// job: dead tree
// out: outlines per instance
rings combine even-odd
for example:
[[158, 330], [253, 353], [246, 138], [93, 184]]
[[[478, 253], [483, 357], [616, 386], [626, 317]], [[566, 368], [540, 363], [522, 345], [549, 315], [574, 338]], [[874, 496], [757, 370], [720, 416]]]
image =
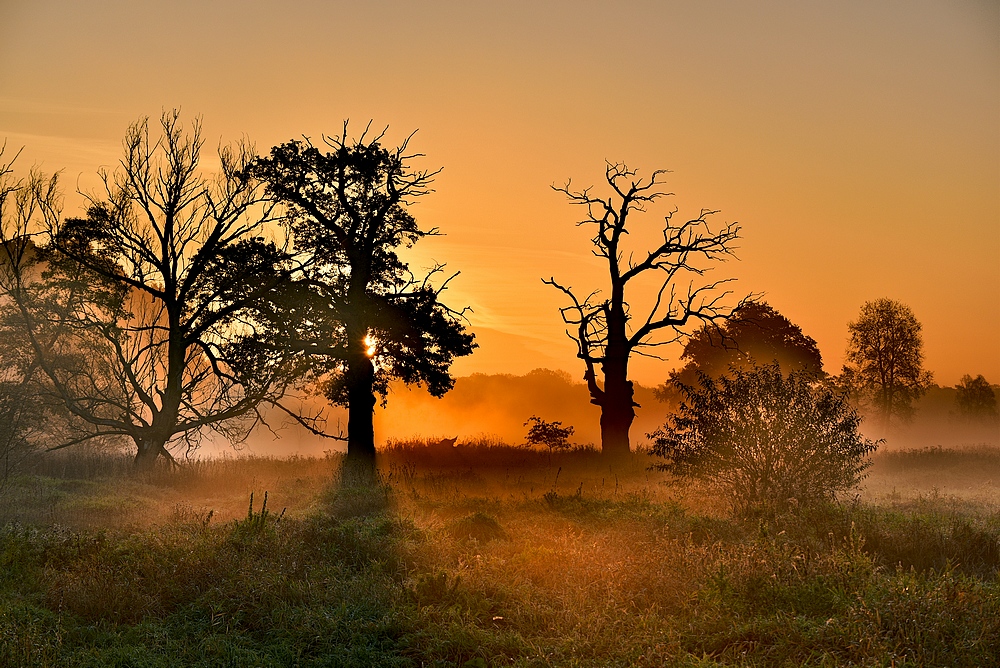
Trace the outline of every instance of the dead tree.
[[[676, 209], [665, 216], [661, 244], [636, 258], [631, 252], [625, 260], [624, 236], [628, 234], [632, 214], [645, 212], [646, 206], [670, 194], [663, 189], [664, 170], [656, 171], [646, 180], [622, 163], [607, 163], [606, 177], [611, 193], [605, 200], [592, 193], [592, 188], [574, 192], [570, 183], [553, 189], [566, 195], [571, 203], [585, 207], [587, 216], [577, 224], [593, 228], [593, 253], [607, 264], [608, 291], [594, 290], [581, 299], [571, 287], [558, 283], [554, 277], [542, 282], [560, 290], [571, 304], [560, 309], [569, 336], [577, 343], [577, 355], [586, 365], [585, 377], [592, 403], [601, 408], [602, 451], [611, 458], [630, 452], [629, 430], [635, 416], [633, 383], [629, 380], [628, 363], [633, 354], [662, 359], [649, 349], [679, 341], [693, 324], [722, 323], [744, 302], [730, 308], [724, 304], [731, 292], [721, 287], [733, 279], [715, 280], [696, 286], [695, 279], [705, 276], [710, 264], [733, 255], [740, 228], [737, 223], [726, 224], [718, 232], [711, 232], [707, 218], [717, 212], [703, 209], [697, 217], [677, 225], [672, 221]], [[646, 317], [636, 321], [630, 313], [629, 286], [640, 276], [659, 274], [661, 283]], [[599, 364], [603, 377], [603, 387], [598, 383], [596, 369]]]

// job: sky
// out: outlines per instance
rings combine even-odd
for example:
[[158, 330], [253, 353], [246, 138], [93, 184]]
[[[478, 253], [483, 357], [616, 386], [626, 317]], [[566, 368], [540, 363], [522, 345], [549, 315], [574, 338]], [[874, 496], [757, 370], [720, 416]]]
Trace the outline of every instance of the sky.
[[[686, 219], [706, 208], [717, 210], [715, 225], [736, 221], [743, 227], [738, 258], [716, 267], [711, 278], [736, 278], [734, 298], [755, 292], [817, 340], [828, 372], [841, 370], [850, 322], [866, 301], [888, 296], [909, 305], [924, 328], [925, 365], [944, 386], [969, 373], [1000, 383], [1000, 4], [993, 2], [864, 1], [808, 2], [260, 2], [0, 0], [0, 141], [24, 150], [17, 165], [62, 172], [67, 213], [76, 213], [100, 166], [115, 165], [128, 124], [179, 107], [186, 118], [202, 116], [209, 145], [249, 138], [261, 153], [290, 138], [339, 133], [346, 118], [359, 130], [371, 119], [395, 143], [417, 130], [410, 146], [424, 154], [414, 166], [442, 169], [432, 192], [411, 210], [424, 227], [439, 227], [446, 236], [423, 240], [410, 256], [415, 267], [441, 260], [460, 273], [445, 294], [450, 305], [473, 307], [468, 319], [482, 347], [455, 365], [455, 373], [523, 373], [541, 366], [583, 375], [558, 314], [560, 295], [540, 281], [551, 276], [582, 291], [602, 287], [602, 268], [591, 255], [587, 232], [574, 225], [580, 214], [552, 185], [600, 186], [606, 160], [623, 161], [643, 173], [669, 168], [667, 186], [675, 195], [634, 223], [634, 250], [654, 241], [670, 208]], [[639, 360], [631, 366], [634, 379], [649, 386], [663, 381], [682, 350], [675, 345], [662, 360]], [[654, 285], [632, 298], [640, 306]]]

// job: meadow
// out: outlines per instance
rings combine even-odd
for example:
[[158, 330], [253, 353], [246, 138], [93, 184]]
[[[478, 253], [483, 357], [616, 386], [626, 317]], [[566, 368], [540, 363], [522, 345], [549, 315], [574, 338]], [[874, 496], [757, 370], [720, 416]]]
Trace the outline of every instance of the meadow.
[[227, 457], [133, 473], [128, 456], [98, 451], [64, 451], [35, 461], [0, 492], [0, 666], [834, 666], [982, 666], [1000, 663], [1000, 449], [985, 446], [878, 453], [867, 481], [857, 494], [819, 508], [798, 508], [782, 516], [733, 519], [718, 494], [649, 469], [654, 460], [641, 452], [611, 467], [594, 451], [531, 451], [486, 439], [452, 448], [416, 441], [390, 443], [380, 454], [381, 485], [358, 485], [342, 472], [339, 454], [318, 458]]

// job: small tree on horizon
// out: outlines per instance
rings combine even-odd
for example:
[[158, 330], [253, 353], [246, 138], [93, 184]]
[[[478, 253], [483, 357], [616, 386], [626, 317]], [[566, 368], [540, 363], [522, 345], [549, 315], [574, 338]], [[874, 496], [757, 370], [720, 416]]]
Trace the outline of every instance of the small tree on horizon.
[[984, 376], [980, 374], [974, 378], [970, 375], [964, 375], [955, 387], [957, 393], [956, 400], [960, 413], [964, 418], [973, 420], [978, 419], [995, 420], [998, 416], [998, 409], [996, 393]]
[[857, 320], [848, 323], [849, 339], [843, 373], [838, 382], [864, 403], [868, 403], [885, 427], [890, 427], [894, 417], [907, 422], [914, 414], [913, 402], [924, 394], [932, 382], [933, 375], [923, 369], [922, 327], [909, 307], [897, 301], [883, 298], [864, 303]]
[[549, 449], [550, 457], [553, 450], [565, 450], [572, 447], [568, 439], [575, 431], [574, 426], [562, 427], [562, 421], [546, 421], [539, 417], [533, 415], [525, 422], [524, 427], [530, 425], [526, 439], [526, 443], [533, 445], [543, 445]]

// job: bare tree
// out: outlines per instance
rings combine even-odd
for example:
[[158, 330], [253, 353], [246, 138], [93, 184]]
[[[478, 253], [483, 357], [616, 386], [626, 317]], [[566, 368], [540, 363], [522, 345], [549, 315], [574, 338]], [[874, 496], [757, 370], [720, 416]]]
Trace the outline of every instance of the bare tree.
[[[632, 215], [645, 212], [646, 206], [670, 194], [663, 189], [664, 170], [656, 171], [646, 180], [624, 164], [607, 162], [605, 177], [611, 193], [605, 200], [592, 193], [592, 188], [574, 192], [570, 183], [553, 189], [566, 195], [571, 203], [586, 208], [586, 217], [577, 224], [593, 228], [593, 253], [606, 263], [608, 275], [607, 293], [595, 289], [582, 298], [570, 287], [558, 283], [554, 277], [542, 282], [563, 292], [571, 303], [560, 310], [564, 322], [572, 327], [566, 333], [577, 343], [577, 355], [586, 365], [585, 377], [592, 401], [601, 408], [602, 451], [613, 457], [630, 451], [629, 430], [635, 415], [634, 389], [627, 370], [632, 354], [660, 358], [649, 349], [675, 342], [687, 334], [686, 325], [724, 322], [741, 304], [728, 308], [724, 303], [731, 291], [719, 289], [731, 279], [713, 281], [696, 286], [692, 278], [704, 276], [710, 263], [733, 255], [740, 228], [736, 223], [725, 224], [719, 232], [711, 232], [707, 218], [717, 212], [703, 209], [697, 217], [676, 225], [672, 219], [677, 209], [666, 215], [660, 245], [639, 255], [638, 261], [631, 252], [625, 260], [624, 236], [628, 234]], [[641, 276], [658, 274], [660, 283], [651, 307], [643, 319], [632, 319], [627, 288]], [[603, 376], [603, 388], [598, 384], [595, 366], [600, 365]]]
[[260, 405], [277, 402], [299, 373], [283, 354], [256, 340], [255, 315], [288, 277], [287, 256], [279, 244], [265, 239], [271, 210], [258, 183], [248, 175], [247, 167], [255, 157], [249, 145], [219, 149], [220, 172], [212, 176], [202, 171], [200, 121], [185, 133], [176, 111], [162, 115], [159, 136], [151, 137], [146, 119], [128, 128], [120, 170], [102, 171], [103, 193], [91, 197], [85, 218], [61, 218], [53, 178], [45, 191], [39, 178], [34, 197], [43, 217], [37, 260], [18, 250], [33, 232], [27, 219], [3, 220], [2, 235], [11, 274], [3, 289], [16, 311], [50, 395], [58, 399], [72, 416], [73, 431], [59, 447], [101, 437], [124, 437], [136, 444], [136, 465], [147, 466], [161, 456], [172, 459], [166, 445], [179, 442], [195, 448], [206, 429], [238, 441], [261, 419]]
[[[16, 325], [14, 304], [5, 295], [16, 279], [15, 267], [35, 255], [34, 245], [28, 237], [20, 236], [13, 239], [0, 239], [0, 355], [0, 490], [2, 490], [10, 474], [15, 472], [21, 462], [34, 451], [39, 438], [49, 433], [55, 422], [50, 415], [35, 382], [38, 370], [30, 344]], [[4, 224], [0, 229], [8, 227], [16, 229], [25, 227], [38, 217], [41, 202], [55, 195], [54, 183], [43, 178], [41, 174], [33, 170], [27, 177], [15, 178], [13, 168], [17, 155], [7, 160], [3, 159], [7, 148], [5, 144], [0, 147], [0, 219]]]

